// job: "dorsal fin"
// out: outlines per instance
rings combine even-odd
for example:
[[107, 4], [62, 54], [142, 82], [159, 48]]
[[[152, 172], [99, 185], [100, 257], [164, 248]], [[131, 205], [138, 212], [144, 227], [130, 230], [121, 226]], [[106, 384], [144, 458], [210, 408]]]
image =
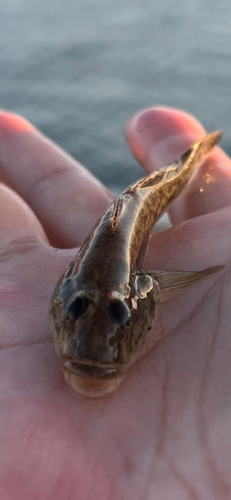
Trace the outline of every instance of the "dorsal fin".
[[114, 205], [113, 212], [111, 218], [111, 225], [112, 229], [116, 229], [117, 226], [122, 212], [123, 210], [124, 202], [123, 197], [117, 196], [114, 201]]
[[121, 218], [121, 216], [126, 205], [129, 201], [131, 198], [131, 194], [130, 196], [129, 192], [127, 192], [117, 196], [114, 201], [113, 211], [111, 217], [111, 227], [114, 231], [118, 226], [118, 224]]

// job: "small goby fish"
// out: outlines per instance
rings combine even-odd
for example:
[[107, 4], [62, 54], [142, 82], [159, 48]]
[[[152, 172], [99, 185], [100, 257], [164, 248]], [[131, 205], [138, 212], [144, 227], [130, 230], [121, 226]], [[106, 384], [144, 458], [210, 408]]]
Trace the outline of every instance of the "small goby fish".
[[158, 314], [160, 304], [174, 297], [187, 287], [199, 280], [221, 269], [224, 266], [216, 266], [200, 271], [179, 271], [161, 270], [143, 271], [142, 268], [152, 228], [171, 202], [180, 194], [195, 170], [208, 156], [221, 137], [220, 131], [207, 135], [197, 142], [175, 163], [140, 180], [123, 191], [111, 202], [100, 220], [82, 246], [79, 252], [55, 287], [50, 306], [49, 313], [56, 348], [61, 358], [65, 378], [70, 387], [80, 395], [91, 398], [103, 396], [114, 391], [120, 384], [130, 366], [140, 351], [148, 333], [154, 324]]

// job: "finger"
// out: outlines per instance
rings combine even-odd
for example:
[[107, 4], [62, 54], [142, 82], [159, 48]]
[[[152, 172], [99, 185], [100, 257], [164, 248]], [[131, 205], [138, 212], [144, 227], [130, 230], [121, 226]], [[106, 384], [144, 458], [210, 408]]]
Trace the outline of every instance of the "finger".
[[[145, 269], [167, 269], [187, 271], [199, 271], [212, 266], [221, 265], [225, 265], [224, 272], [227, 272], [227, 265], [230, 261], [231, 249], [231, 207], [226, 207], [211, 214], [207, 214], [197, 218], [193, 218], [159, 233], [154, 233], [151, 237], [146, 261], [145, 265]], [[216, 279], [217, 273], [214, 273], [214, 279]]]
[[9, 257], [11, 252], [19, 245], [21, 250], [31, 247], [32, 245], [36, 245], [40, 242], [47, 242], [47, 237], [40, 223], [33, 212], [23, 200], [14, 192], [6, 186], [0, 183], [0, 261], [3, 257], [3, 254]]
[[47, 139], [29, 123], [24, 119], [14, 114], [3, 111], [0, 114], [0, 180], [6, 183], [22, 197], [33, 210], [39, 219], [50, 241], [54, 246], [65, 247], [74, 247], [80, 245], [95, 222], [101, 215], [111, 198], [110, 194], [87, 170]]
[[[163, 108], [154, 108], [139, 113], [132, 119], [128, 125], [126, 133], [128, 143], [132, 153], [142, 166], [149, 173], [158, 168], [169, 165], [181, 156], [197, 139], [206, 133], [202, 126], [195, 118], [188, 114], [178, 110]], [[183, 193], [170, 207], [169, 212], [171, 222], [175, 224], [184, 220], [215, 211], [231, 204], [231, 161], [223, 151], [219, 148], [215, 148], [211, 155], [197, 171], [189, 185]]]

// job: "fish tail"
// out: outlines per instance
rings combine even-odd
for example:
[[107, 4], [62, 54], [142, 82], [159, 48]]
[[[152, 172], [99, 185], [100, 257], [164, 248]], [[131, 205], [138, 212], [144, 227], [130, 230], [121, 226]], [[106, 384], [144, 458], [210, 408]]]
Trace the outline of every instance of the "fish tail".
[[162, 168], [158, 171], [141, 180], [133, 186], [132, 190], [142, 190], [148, 188], [152, 188], [156, 186], [160, 187], [170, 185], [175, 193], [175, 198], [179, 194], [190, 178], [197, 167], [203, 163], [210, 154], [215, 145], [218, 143], [222, 135], [222, 131], [216, 131], [203, 137], [184, 153], [179, 160], [167, 167]]
[[215, 145], [220, 141], [222, 135], [222, 131], [215, 131], [215, 132], [208, 134], [195, 143], [189, 150], [185, 152], [177, 163], [176, 167], [176, 174], [178, 173], [182, 175], [182, 180], [184, 179], [186, 183], [191, 176], [194, 170], [202, 164], [207, 158], [210, 154]]

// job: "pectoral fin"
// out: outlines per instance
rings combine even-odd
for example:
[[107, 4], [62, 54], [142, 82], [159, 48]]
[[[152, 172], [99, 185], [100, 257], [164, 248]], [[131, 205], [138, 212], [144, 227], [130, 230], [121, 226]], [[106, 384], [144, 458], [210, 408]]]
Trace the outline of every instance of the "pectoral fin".
[[138, 297], [138, 298], [142, 299], [146, 298], [148, 293], [153, 289], [154, 284], [151, 275], [144, 272], [143, 274], [138, 273], [135, 278], [135, 282], [134, 282], [136, 293]]
[[160, 290], [160, 297], [161, 303], [165, 302], [172, 299], [180, 294], [185, 289], [192, 285], [197, 281], [202, 279], [222, 269], [225, 266], [221, 265], [219, 266], [214, 266], [201, 271], [180, 271], [166, 270], [144, 271], [140, 271], [137, 275], [144, 276], [149, 276], [159, 284]]
[[134, 286], [136, 293], [135, 297], [132, 298], [132, 305], [133, 309], [137, 309], [137, 303], [143, 303], [147, 309], [149, 313], [146, 313], [148, 327], [149, 331], [157, 319], [161, 301], [161, 293], [160, 286], [156, 279], [148, 273], [141, 271], [134, 275]]

